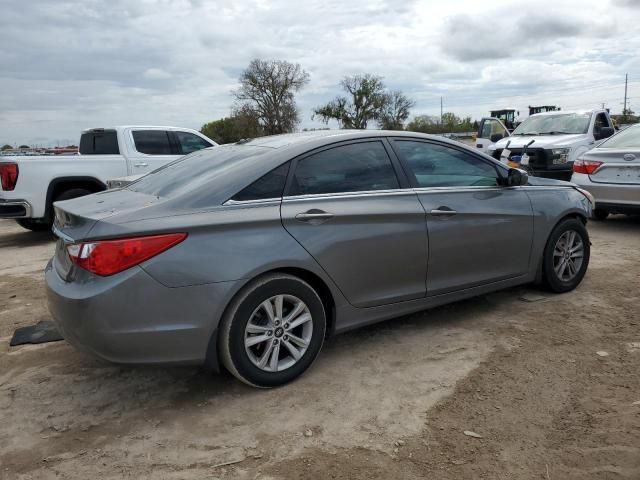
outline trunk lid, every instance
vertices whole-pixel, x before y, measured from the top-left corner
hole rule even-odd
[[[590,176],[591,182],[629,185],[635,185],[640,184],[640,149],[619,149],[597,148],[584,155],[584,160],[600,161],[604,163]]]

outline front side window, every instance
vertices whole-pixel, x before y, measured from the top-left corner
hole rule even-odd
[[[470,154],[447,146],[417,141],[395,140],[395,144],[415,178],[417,186],[425,188],[432,187],[485,186],[498,186],[498,175],[495,167]]]
[[[172,155],[171,146],[169,141],[168,132],[161,130],[137,130],[132,132],[136,150],[141,153],[152,155]]]
[[[211,147],[212,145],[200,137],[194,134],[187,132],[176,131],[175,134],[177,138],[181,148],[181,152],[184,154],[188,154],[205,148]]]
[[[489,139],[495,139],[498,135],[502,138],[508,136],[508,133],[498,120],[484,120],[482,127],[481,133],[479,137]]]
[[[303,195],[380,190],[395,189],[399,188],[399,183],[390,159],[382,143],[378,141],[358,143],[335,147],[306,157],[299,161],[292,180],[290,195]]]

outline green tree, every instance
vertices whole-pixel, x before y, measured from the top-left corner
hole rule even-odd
[[[386,95],[385,103],[382,109],[379,121],[380,128],[388,130],[404,130],[404,124],[408,118],[410,113],[410,109],[415,105],[415,102],[407,97],[400,90],[395,90]]]
[[[407,124],[406,130],[411,131],[423,133],[433,134],[438,133],[442,133],[442,128],[440,124],[440,120],[438,117],[426,115],[415,116],[412,121]]]
[[[28,149],[31,147],[27,145],[20,145],[19,148],[22,149]]]
[[[340,82],[340,86],[347,92],[347,96],[338,96],[327,104],[317,107],[314,111],[312,118],[319,117],[325,124],[330,120],[337,120],[341,128],[366,129],[369,121],[380,120],[384,108],[388,100],[384,84],[381,77],[369,74],[347,76]]]
[[[11,149],[14,147],[10,146],[12,145],[7,144],[3,145],[0,149],[2,151],[9,150],[7,149]]]
[[[231,117],[227,117],[204,124],[201,129],[200,132],[220,144],[230,143],[234,143],[242,139],[258,137],[264,135],[263,130],[258,119],[250,108],[243,108],[232,113]]]
[[[278,60],[266,60],[254,59],[240,75],[240,87],[234,94],[236,100],[242,110],[251,111],[267,135],[292,132],[299,122],[299,115],[295,100],[295,94],[309,82],[309,75],[300,65]]]

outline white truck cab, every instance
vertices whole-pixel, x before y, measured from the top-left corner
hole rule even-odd
[[[41,156],[0,156],[0,218],[12,218],[25,228],[32,230],[42,230],[50,228],[53,215],[52,204],[57,201],[73,198],[105,190],[107,181],[119,177],[145,174],[189,153],[218,145],[214,141],[194,130],[184,128],[160,126],[120,126],[111,128],[93,128],[82,131],[78,155]]]

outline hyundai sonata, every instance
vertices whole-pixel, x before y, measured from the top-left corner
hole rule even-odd
[[[56,204],[54,231],[58,237],[56,253],[45,271],[50,312],[68,342],[109,361],[127,363],[165,363],[221,365],[245,383],[266,388],[286,383],[303,373],[316,358],[327,335],[412,312],[517,285],[539,281],[555,292],[567,292],[580,284],[589,263],[590,245],[585,225],[592,208],[589,194],[564,181],[531,178],[457,142],[416,133],[376,131],[323,131],[260,138],[200,151],[175,161],[123,188]]]

